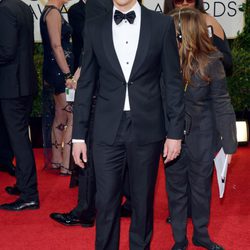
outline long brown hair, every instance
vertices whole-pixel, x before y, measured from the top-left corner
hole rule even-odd
[[[182,70],[183,74],[183,78],[186,82],[190,82],[191,78],[193,74],[198,74],[203,80],[210,81],[209,77],[206,73],[206,67],[210,62],[213,58],[213,52],[217,51],[216,47],[214,47],[211,40],[208,35],[208,31],[204,15],[199,11],[193,8],[184,8],[180,9],[176,9],[170,13],[174,20],[175,25],[177,33],[177,36],[181,42],[179,42],[179,47],[180,63]]]

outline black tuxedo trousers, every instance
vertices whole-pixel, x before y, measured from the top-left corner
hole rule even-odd
[[[18,188],[21,192],[20,198],[26,201],[38,201],[37,179],[35,162],[31,143],[30,142],[28,130],[28,121],[32,106],[33,99],[32,96],[28,96],[24,97],[20,97],[15,99],[0,99],[0,106],[4,121],[13,150],[17,162],[16,167],[16,177],[17,181],[16,184]]]
[[[211,182],[213,170],[213,160],[201,161],[197,161],[190,157],[186,144],[183,144],[180,156],[166,167],[166,179],[170,213],[171,217],[171,222],[175,242],[180,243],[184,242],[186,239],[186,226],[188,210],[188,199],[190,200],[192,212],[192,219],[194,227],[193,237],[202,242],[209,244],[211,243],[208,231],[208,226],[210,214],[211,186]],[[188,192],[191,192],[192,196],[188,196]]]
[[[148,144],[140,145],[135,141],[133,127],[129,112],[123,112],[122,118],[114,144],[110,145],[102,143],[93,143],[94,166],[96,175],[96,183],[97,189],[96,200],[97,216],[96,249],[114,250],[119,249],[120,221],[120,210],[122,190],[122,185],[125,167],[127,163],[130,176],[129,180],[130,184],[132,213],[132,220],[129,233],[131,250],[150,249],[150,242],[152,234],[153,220],[153,207],[152,207],[159,160],[163,145],[162,141]]]
[[[13,160],[14,156],[13,151],[11,147],[9,137],[7,131],[7,129],[4,122],[2,113],[0,108],[0,150],[0,164],[6,165],[10,164]]]

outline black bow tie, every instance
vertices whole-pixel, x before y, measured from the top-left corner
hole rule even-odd
[[[114,16],[114,20],[117,25],[124,19],[127,19],[130,24],[133,24],[134,22],[134,18],[135,20],[136,15],[134,11],[131,11],[125,14],[124,14],[121,12],[117,10],[115,10]]]

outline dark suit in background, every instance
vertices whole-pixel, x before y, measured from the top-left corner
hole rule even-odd
[[[69,23],[72,28],[72,49],[74,56],[74,72],[76,71],[79,66],[79,62],[82,48],[83,48],[84,43],[83,38],[83,34],[85,22],[85,11],[86,13],[85,6],[85,1],[81,0],[78,0],[80,1],[76,3],[71,6],[68,11],[68,17]],[[74,187],[78,185],[79,179],[78,181],[79,173],[79,168],[74,165],[74,161],[72,156],[71,154],[70,161],[70,168],[72,172],[70,183],[70,187]],[[71,150],[72,152],[72,148],[71,146]]]
[[[68,11],[68,15],[69,23],[71,26],[73,30],[72,37],[72,43],[74,58],[74,71],[78,68],[79,64],[80,54],[81,56],[81,51],[83,47],[83,31],[85,23],[85,4],[83,0],[80,0],[80,1],[70,7]]]
[[[14,154],[10,144],[10,140],[6,129],[1,110],[0,111],[0,171],[2,171],[7,172],[13,176],[15,175],[15,168],[12,162],[14,158]]]
[[[119,223],[123,170],[127,161],[130,175],[131,201],[133,210],[130,231],[130,249],[149,249],[152,234],[153,216],[153,204],[154,190],[160,154],[162,150],[162,143],[165,137],[176,139],[182,138],[183,130],[183,121],[182,84],[179,66],[179,60],[174,26],[172,21],[167,17],[141,7],[141,20],[140,37],[135,59],[128,83],[131,112],[123,112],[126,86],[126,82],[114,49],[112,37],[112,23],[113,18],[112,11],[105,15],[91,20],[85,28],[85,45],[82,63],[82,73],[77,86],[74,110],[73,139],[86,139],[88,133],[89,119],[92,97],[98,77],[100,81],[94,120],[93,144],[94,164],[97,187],[96,204],[97,208],[96,237],[96,249],[107,249],[114,250],[119,248]],[[166,84],[168,102],[162,105],[160,86],[161,71],[164,71],[164,80]],[[162,106],[166,104],[170,120],[168,131],[165,130],[165,120]]]
[[[28,133],[28,121],[32,106],[33,96],[37,91],[37,86],[35,70],[33,59],[34,33],[33,17],[29,7],[21,1],[17,0],[4,0],[0,2],[0,67],[0,107],[14,153],[16,160],[16,166],[17,188],[21,191],[20,200],[12,204],[5,204],[0,207],[4,209],[19,210],[26,208],[38,208],[38,199],[36,168],[32,148]]]

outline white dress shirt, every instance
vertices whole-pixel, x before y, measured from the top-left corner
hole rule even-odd
[[[133,24],[130,24],[125,18],[122,22],[117,25],[113,19],[112,25],[113,41],[115,50],[126,81],[128,83],[135,58],[136,52],[138,47],[140,31],[141,19],[141,7],[137,1],[136,3],[131,9],[123,13],[125,14],[131,11],[135,11],[136,17]],[[130,109],[128,89],[128,84],[126,85],[126,91],[124,107],[124,111],[129,111]],[[114,5],[113,10],[113,17],[116,9]]]
[[[121,67],[126,81],[126,92],[124,106],[124,111],[129,111],[130,109],[128,90],[128,83],[132,69],[135,58],[136,52],[138,47],[140,31],[141,21],[141,5],[137,2],[131,9],[123,13],[125,14],[131,11],[135,11],[136,17],[133,24],[131,24],[126,20],[122,20],[122,22],[117,25],[113,17],[112,25],[112,30],[114,47]],[[72,143],[85,142],[85,140],[77,139],[72,139]],[[117,9],[114,5],[113,10],[113,16]]]

